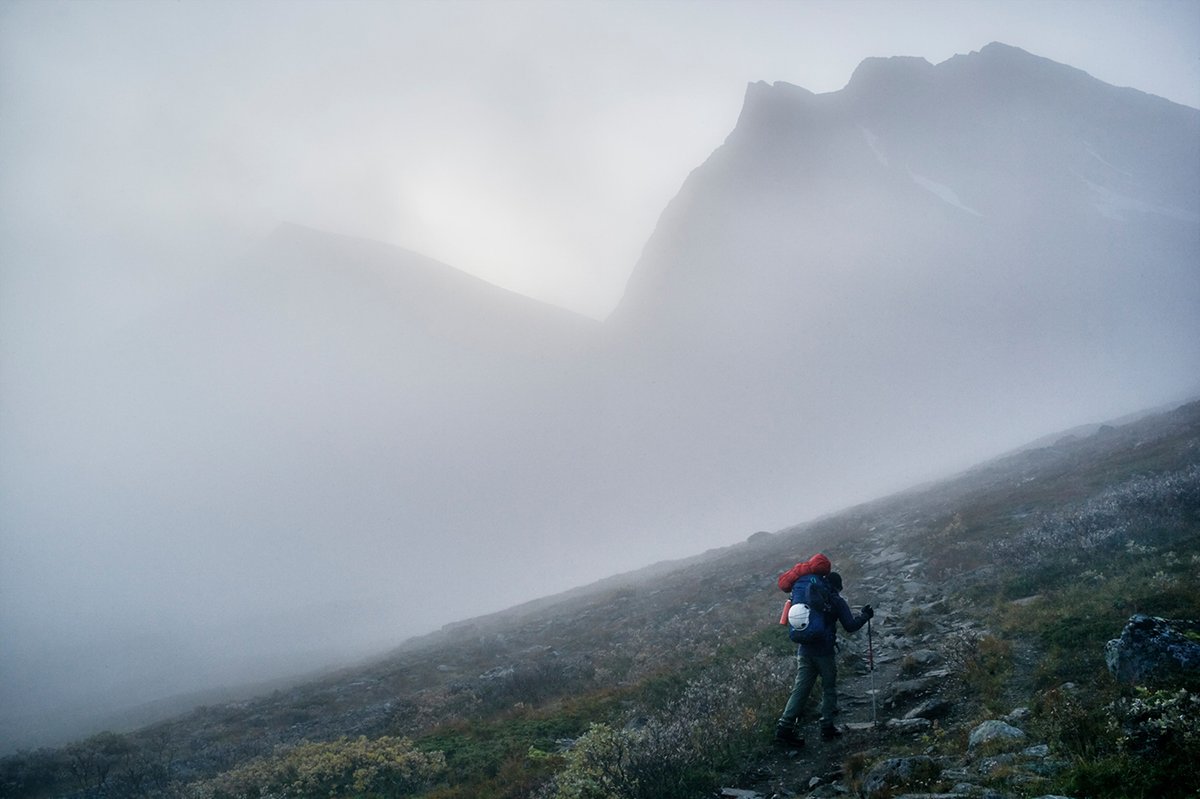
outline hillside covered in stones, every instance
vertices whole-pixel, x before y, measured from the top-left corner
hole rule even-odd
[[[1022,450],[957,476],[774,533],[758,532],[739,545],[616,577],[572,592],[449,626],[376,660],[251,700],[209,705],[151,728],[107,733],[57,749],[22,753],[0,760],[0,795],[8,797],[499,797],[561,799],[752,797],[1126,797],[1193,796],[1200,788],[1200,733],[1195,626],[1164,625],[1165,655],[1156,659],[1149,640],[1113,646],[1131,618],[1200,620],[1200,402],[1117,426],[1102,426]],[[878,611],[870,630],[843,637],[839,657],[841,738],[821,742],[811,711],[805,748],[780,748],[770,735],[794,677],[793,647],[777,622],[784,596],[775,585],[777,574],[820,550],[846,579],[843,594],[855,609],[870,602]]]

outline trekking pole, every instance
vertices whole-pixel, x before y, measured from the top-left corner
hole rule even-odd
[[[867,619],[868,633],[868,658],[869,670],[871,677],[871,694],[872,716],[872,723],[873,727],[878,728],[876,709],[875,667],[873,653],[873,642],[871,620]]]

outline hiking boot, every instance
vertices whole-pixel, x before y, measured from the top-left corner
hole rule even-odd
[[[823,740],[831,740],[841,736],[842,732],[832,725],[828,725],[826,726],[822,726],[821,731],[821,736]]]
[[[776,742],[793,747],[801,747],[805,743],[804,738],[798,735],[794,727],[788,727],[780,726],[776,728],[775,737]]]

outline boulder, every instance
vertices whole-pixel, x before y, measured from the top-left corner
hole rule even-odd
[[[930,666],[939,662],[941,657],[936,651],[929,649],[919,649],[910,653],[909,657],[913,663],[922,666]]]
[[[968,742],[968,750],[974,750],[982,746],[993,744],[1004,744],[1023,743],[1026,736],[1023,731],[1002,721],[996,720],[988,720],[977,726],[970,734]]]
[[[1152,687],[1173,687],[1182,683],[1195,683],[1200,681],[1200,622],[1192,620],[1170,620],[1137,613],[1130,618],[1118,639],[1108,641],[1105,647],[1105,659],[1109,670],[1119,682],[1130,685],[1144,685]]]
[[[864,779],[862,786],[862,795],[868,799],[880,799],[886,796],[893,796],[900,790],[911,788],[921,788],[929,786],[938,779],[941,769],[930,756],[914,756],[888,759],[873,766]]]
[[[887,729],[900,732],[913,733],[925,732],[932,729],[932,722],[924,718],[912,718],[896,719],[894,718],[887,721],[885,725]]]
[[[764,545],[771,543],[774,538],[773,534],[767,531],[758,531],[749,536],[745,541],[752,546]]]
[[[937,682],[932,678],[927,677],[913,680],[902,680],[894,682],[883,701],[884,707],[892,708],[899,704],[922,698],[934,692],[938,686]]]
[[[946,700],[934,697],[922,702],[904,714],[903,719],[922,719],[935,720],[943,718],[949,715],[952,709],[952,704]]]

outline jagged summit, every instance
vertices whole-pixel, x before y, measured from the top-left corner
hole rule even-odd
[[[997,71],[1002,70],[1030,75],[1037,73],[1070,76],[1101,82],[1083,70],[1030,52],[1018,47],[995,41],[986,45],[978,51],[973,51],[965,55],[956,55],[937,65],[942,68],[953,64],[970,63],[980,64],[983,68]]]
[[[963,116],[983,102],[1001,100],[1007,103],[1068,103],[1083,113],[1098,102],[1095,93],[1113,89],[1087,73],[1000,42],[992,42],[978,51],[956,55],[936,65],[920,56],[868,57],[859,64],[842,90],[819,94],[786,82],[754,82],[747,85],[742,112],[729,140],[764,147],[778,144],[782,137],[803,135],[831,122],[847,125],[889,119],[935,122],[943,112]],[[1082,92],[1084,99],[1073,96]]]
[[[773,83],[759,81],[748,84],[739,118],[734,130],[734,135],[746,131],[767,131],[792,127],[802,120],[821,100],[820,96],[804,88],[781,81]]]
[[[844,91],[855,94],[870,94],[896,90],[905,91],[915,85],[919,85],[933,80],[935,67],[923,57],[905,56],[871,57],[862,61],[853,73]]]
[[[1003,98],[1065,102],[1057,93],[1066,92],[1075,95],[1064,99],[1074,108],[1083,109],[1096,102],[1099,96],[1114,90],[1133,96],[1183,109],[1187,107],[1132,89],[1111,86],[1082,70],[1001,42],[991,42],[977,51],[956,55],[936,64],[918,56],[868,57],[860,63],[842,90],[819,94],[789,83],[759,81],[748,84],[738,127],[760,128],[789,118],[793,119],[817,108],[853,108],[868,114],[873,107],[899,105],[957,95],[992,95]]]

